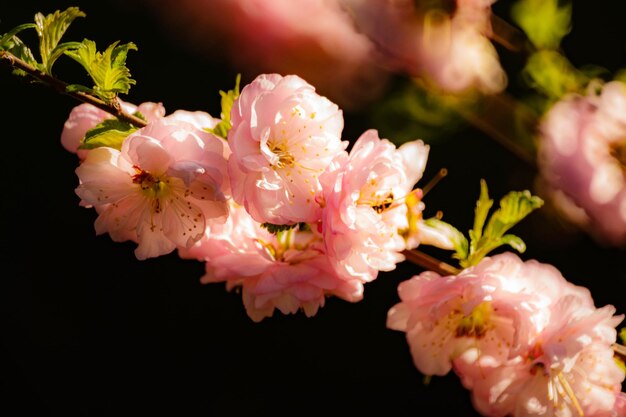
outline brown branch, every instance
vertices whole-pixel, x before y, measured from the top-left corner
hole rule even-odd
[[[532,50],[532,45],[529,41],[525,33],[498,16],[492,13],[490,21],[491,25],[491,37],[494,41],[510,51],[517,53],[530,53]]]
[[[14,55],[6,51],[0,51],[0,61],[25,72],[30,76],[60,93],[67,95],[79,101],[91,104],[100,109],[118,118],[139,128],[146,126],[146,122],[138,117],[124,112],[117,100],[114,104],[107,103],[99,98],[83,92],[73,92],[67,91],[68,84],[52,76],[41,71]]]
[[[406,258],[409,261],[428,270],[436,272],[442,275],[455,275],[461,272],[461,270],[455,267],[417,250],[404,250],[402,253]]]

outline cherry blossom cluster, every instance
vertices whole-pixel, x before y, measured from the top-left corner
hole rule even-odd
[[[616,341],[616,327],[623,319],[611,305],[596,308],[588,289],[568,283],[555,267],[532,260],[524,262],[515,254],[508,252],[482,259],[478,265],[467,268],[457,275],[443,277],[430,270],[401,283],[398,290],[401,301],[388,311],[388,328],[405,332],[415,366],[426,375],[444,375],[453,370],[471,392],[474,407],[483,415],[496,417],[513,416],[626,416],[621,385],[625,376],[624,367],[615,360],[613,346]]]
[[[205,262],[204,283],[225,283],[228,290],[239,289],[248,316],[257,323],[276,313],[291,314],[301,311],[308,317],[315,316],[330,295],[354,303],[364,297],[364,285],[405,259],[404,252],[426,243],[457,251],[464,267],[458,274],[446,276],[428,270],[399,284],[400,301],[388,311],[387,328],[405,332],[415,367],[424,374],[441,376],[453,371],[469,391],[476,410],[487,417],[522,416],[626,417],[626,396],[621,390],[625,375],[624,363],[615,357],[616,329],[623,319],[611,304],[597,309],[588,290],[567,281],[555,267],[532,260],[524,262],[511,251],[473,261],[458,251],[481,252],[479,225],[485,223],[490,204],[484,183],[477,206],[477,220],[471,242],[465,241],[456,229],[423,219],[423,190],[416,188],[425,168],[430,147],[417,139],[397,147],[374,130],[367,130],[353,143],[342,138],[343,116],[340,108],[297,75],[262,74],[243,88],[221,120],[201,111],[178,110],[168,115],[161,103],[121,104],[125,112],[140,115],[147,123],[124,138],[120,146],[84,146],[86,138],[113,116],[86,103],[72,109],[61,136],[63,147],[79,156],[77,193],[83,206],[96,209],[95,232],[108,233],[114,241],[135,241],[137,258],[141,260],[177,252],[180,257]],[[510,227],[515,212],[532,210],[534,196],[512,193],[513,197],[487,222],[484,239],[497,238],[495,228]],[[224,137],[218,134],[225,121],[229,126]],[[602,126],[620,128],[605,121]]]
[[[428,236],[428,228],[415,227],[422,219],[421,191],[415,187],[425,169],[429,148],[419,139],[397,147],[374,130],[365,131],[347,152],[349,141],[342,140],[343,114],[337,105],[316,93],[314,87],[296,75],[262,74],[243,88],[228,114],[231,126],[225,139],[210,132],[220,121],[206,113],[179,110],[168,115],[159,103],[122,104],[127,111],[141,113],[148,125],[126,136],[119,149],[103,145],[87,151],[81,144],[87,132],[111,116],[87,103],[73,108],[62,133],[62,143],[68,151],[77,152],[81,163],[75,171],[80,181],[76,191],[83,206],[94,208],[98,214],[95,224],[97,234],[108,233],[114,241],[136,241],[136,257],[143,260],[177,251],[183,257],[207,262],[203,282],[226,282],[228,288],[241,288],[246,311],[255,322],[272,315],[276,308],[286,314],[303,310],[307,316],[313,316],[331,294],[354,303],[363,297],[363,284],[375,279],[379,271],[388,271],[404,260],[403,251],[415,247]]]

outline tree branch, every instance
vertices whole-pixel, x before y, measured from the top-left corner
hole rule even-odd
[[[406,258],[409,261],[428,270],[436,272],[442,275],[455,275],[461,272],[461,270],[455,267],[417,250],[404,250],[402,253]]]
[[[117,100],[112,104],[106,102],[96,97],[86,93],[80,92],[71,92],[67,91],[68,84],[52,76],[41,71],[14,55],[6,51],[0,51],[0,61],[25,72],[31,77],[61,93],[69,96],[79,101],[91,104],[100,109],[118,118],[139,128],[146,126],[146,122],[138,117],[124,112]]]

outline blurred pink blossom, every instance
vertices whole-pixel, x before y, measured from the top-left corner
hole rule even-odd
[[[97,234],[108,233],[114,241],[131,240],[139,244],[134,252],[139,260],[169,253],[178,246],[189,247],[203,236],[208,221],[224,221],[228,213],[228,207],[221,186],[226,179],[226,161],[223,155],[223,140],[190,124],[172,119],[160,118],[130,135],[123,143],[121,151],[106,147],[101,147],[91,150],[76,171],[80,182],[76,190],[82,205],[95,208],[99,214],[95,224]]]
[[[599,93],[594,90],[599,85],[593,85],[586,96],[574,94],[566,96],[549,110],[541,123],[538,161],[542,176],[546,181],[554,200],[571,219],[586,229],[597,241],[609,245],[626,246],[626,85],[614,80],[603,85]]]
[[[335,158],[325,173],[320,176],[323,192],[322,203],[324,207],[322,222],[324,238],[328,253],[339,273],[345,276],[355,276],[367,282],[376,278],[378,271],[388,271],[394,269],[396,264],[405,259],[400,252],[406,248],[406,243],[400,232],[409,228],[405,201],[422,175],[430,148],[421,141],[410,141],[398,148],[388,140],[379,138],[376,130],[368,130],[355,142],[349,154],[343,153]]]
[[[503,90],[507,82],[506,74],[500,65],[497,53],[491,42],[491,4],[496,0],[443,0],[437,8],[428,3],[411,0],[339,0],[343,5],[352,12],[356,26],[372,40],[376,47],[380,62],[392,72],[399,72],[426,79],[434,87],[448,93],[462,93],[474,89],[485,94],[497,93]]]
[[[472,90],[487,94],[501,92],[508,82],[491,39],[491,4],[496,0],[443,0],[433,7],[432,2],[408,0],[182,0],[150,3],[150,8],[175,34],[201,53],[224,59],[239,72],[250,78],[260,73],[296,74],[316,86],[317,90],[346,109],[358,108],[380,97],[386,91],[390,76],[400,73],[428,79],[432,86],[450,93],[461,93]]]
[[[189,249],[179,248],[180,257],[205,261],[206,273],[200,280],[204,283],[225,282],[229,290],[241,287],[244,306],[250,318],[257,322],[272,316],[276,308],[283,314],[292,314],[302,310],[309,317],[315,315],[320,307],[324,306],[325,298],[332,295],[353,302],[359,301],[363,295],[363,284],[357,279],[345,279],[338,276],[331,265],[325,251],[321,236],[313,230],[302,230],[294,229],[275,235],[271,234],[250,216],[243,207],[238,205],[230,200],[230,216],[223,225],[211,225],[202,239]]]
[[[300,77],[293,75],[283,77],[277,74],[262,74],[243,88],[231,111],[232,127],[228,135],[228,142],[232,153],[228,162],[234,201],[244,206],[255,220],[261,223],[282,224],[294,224],[300,222],[316,222],[321,218],[321,208],[315,198],[321,189],[318,177],[326,168],[333,157],[344,150],[349,142],[340,140],[343,127],[343,114],[336,104],[316,93],[314,88]]]

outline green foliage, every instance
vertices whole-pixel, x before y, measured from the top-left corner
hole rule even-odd
[[[392,138],[397,145],[413,140],[417,137],[426,138],[430,142],[448,137],[465,125],[465,121],[457,111],[465,106],[471,106],[474,102],[464,97],[444,94],[427,87],[416,80],[402,81],[371,108],[370,117],[382,136]]]
[[[501,199],[499,208],[489,217],[494,202],[489,196],[485,180],[481,180],[481,191],[475,207],[475,214],[473,228],[468,232],[469,240],[457,229],[449,224],[438,219],[434,218],[424,220],[424,226],[440,234],[455,252],[453,258],[458,259],[461,267],[466,268],[475,265],[489,253],[502,245],[508,245],[522,254],[526,249],[525,243],[520,237],[505,233],[534,210],[543,205],[543,200],[538,197],[531,195],[529,191],[511,191]]]
[[[239,97],[240,91],[240,86],[241,74],[237,74],[234,88],[226,92],[222,90],[218,91],[221,97],[221,112],[220,117],[221,121],[212,129],[206,129],[210,132],[224,139],[227,139],[228,131],[232,128],[231,117],[230,119],[231,110],[235,100]]]
[[[67,49],[77,47],[78,43],[74,42],[59,44],[62,37],[73,21],[78,17],[83,17],[87,16],[78,7],[70,7],[62,12],[58,10],[45,16],[41,13],[35,14],[35,27],[39,40],[39,49],[42,61],[41,70],[47,74],[51,74],[51,70],[54,63]]]
[[[17,26],[0,37],[0,50],[8,52],[20,59],[37,68],[39,65],[32,52],[17,35],[17,34],[26,29],[36,28],[33,23],[28,23]],[[12,72],[17,75],[27,75],[23,70],[16,69]]]
[[[468,255],[468,240],[460,231],[451,225],[437,218],[424,219],[425,226],[438,232],[449,240],[455,251],[454,258],[459,259],[466,259]]]
[[[103,52],[97,51],[95,42],[87,39],[73,47],[64,53],[79,63],[86,69],[95,84],[92,89],[84,88],[108,103],[112,102],[119,93],[128,93],[130,86],[136,84],[135,80],[130,78],[130,72],[126,65],[126,59],[129,50],[137,50],[136,44],[130,43],[118,45],[119,41],[114,42]],[[74,85],[73,90],[81,89],[81,87]]]
[[[568,3],[560,5],[558,0],[519,0],[511,7],[511,15],[513,20],[525,33],[534,46],[539,49],[558,49],[562,40],[571,30],[572,4]]]
[[[626,344],[626,327],[625,327],[621,329],[620,328],[619,336],[621,340],[622,344]]]
[[[551,100],[558,100],[565,94],[571,92],[581,92],[589,80],[587,76],[573,66],[569,60],[557,51],[543,50],[534,53],[529,57],[522,72],[522,76],[527,84],[540,92]]]
[[[137,130],[137,128],[130,124],[116,119],[106,119],[93,128],[88,130],[79,149],[93,149],[104,146],[114,148],[119,150],[124,140],[128,135]]]
[[[543,205],[543,200],[536,196],[532,196],[528,190],[510,192],[501,199],[499,208],[492,214],[488,221],[489,212],[493,205],[493,200],[489,198],[486,182],[481,179],[481,192],[475,208],[475,217],[473,229],[469,231],[470,239],[469,252],[467,257],[459,262],[463,268],[476,264],[491,251],[503,245],[507,245],[521,253],[527,249],[522,239],[517,236],[505,233],[533,211]]]

